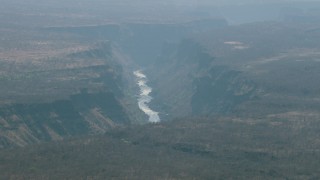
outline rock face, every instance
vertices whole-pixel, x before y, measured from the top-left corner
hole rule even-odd
[[[130,122],[128,117],[127,117],[124,109],[114,95],[115,94],[104,92],[92,94],[84,93],[70,96],[70,99],[66,100],[61,100],[50,103],[32,104],[18,104],[6,107],[2,107],[0,112],[1,120],[1,147],[15,145],[21,146],[46,140],[59,140],[70,136],[90,134],[101,133],[120,124],[126,124]]]
[[[208,52],[205,47],[191,39],[182,41],[163,56],[159,60],[155,66],[159,71],[153,70],[154,74],[152,81],[155,81],[155,99],[160,104],[163,111],[169,114],[168,119],[175,117],[188,116],[196,116],[220,114],[229,114],[238,105],[251,99],[254,98],[257,88],[255,84],[252,80],[245,76],[244,72],[239,69],[233,68],[226,64],[220,64],[218,58]]]
[[[17,74],[8,75],[8,79],[1,80],[6,82],[9,88],[16,93],[9,96],[2,94],[3,98],[7,98],[7,103],[1,104],[0,113],[0,126],[1,130],[0,147],[15,146],[21,146],[42,141],[57,140],[72,136],[103,133],[107,130],[123,124],[130,124],[130,120],[127,112],[127,108],[123,106],[123,90],[125,86],[122,68],[114,54],[115,50],[110,43],[105,42],[84,50],[78,51],[47,60],[42,60],[40,65],[33,64],[24,71],[29,71],[32,76],[28,77],[23,76],[28,72],[17,72]],[[23,78],[13,80],[14,76]],[[25,63],[18,65],[24,67]]]
[[[169,114],[161,119],[185,116],[240,115],[255,117],[268,115],[274,113],[285,113],[291,111],[300,111],[306,107],[313,112],[317,111],[319,91],[319,87],[313,78],[319,77],[319,65],[318,61],[319,55],[315,50],[320,48],[320,43],[310,36],[318,37],[319,33],[315,31],[307,31],[303,30],[314,27],[305,23],[303,28],[298,24],[294,25],[283,23],[254,23],[244,25],[227,27],[213,30],[197,36],[184,40],[179,43],[166,44],[163,48],[163,52],[151,70],[151,82],[155,82],[154,86],[154,96],[161,114]]]

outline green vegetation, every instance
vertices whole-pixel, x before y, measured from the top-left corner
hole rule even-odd
[[[269,118],[260,119],[220,118],[213,118],[181,119],[163,123],[140,126],[135,126],[108,131],[104,136],[70,139],[65,141],[36,145],[18,149],[4,150],[0,152],[1,172],[1,178],[57,179],[61,178],[74,179],[88,178],[99,179],[185,179],[231,179],[235,178],[240,179],[316,179],[320,177],[319,151],[320,145],[317,139],[319,128],[317,119],[307,118],[304,124],[289,117],[279,119]]]

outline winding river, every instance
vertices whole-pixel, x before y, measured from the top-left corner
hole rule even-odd
[[[147,85],[147,82],[148,80],[145,74],[144,74],[139,70],[133,72],[136,78],[137,84],[140,88],[140,94],[138,98],[138,105],[141,110],[149,117],[149,122],[160,122],[160,118],[157,112],[151,109],[148,105],[148,103],[150,103],[152,99],[153,98],[149,95],[152,91],[152,88]]]

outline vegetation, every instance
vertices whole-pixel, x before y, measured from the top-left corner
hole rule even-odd
[[[271,118],[255,119],[225,118],[188,118],[163,123],[140,126],[133,126],[109,131],[106,135],[95,137],[85,137],[15,149],[5,150],[0,151],[1,171],[1,178],[6,179],[10,178],[17,179],[21,178],[36,179],[122,179],[211,179],[231,179],[235,178],[240,179],[316,179],[320,177],[319,150],[318,134],[319,128],[317,118],[308,118],[302,124],[300,119],[295,121],[289,116],[279,119]]]

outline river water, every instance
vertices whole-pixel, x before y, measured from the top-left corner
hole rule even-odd
[[[149,94],[152,92],[152,88],[147,85],[147,82],[148,80],[145,74],[144,74],[139,70],[133,72],[136,78],[137,84],[138,85],[140,89],[140,93],[138,99],[138,105],[141,110],[149,117],[149,122],[160,122],[160,118],[157,112],[151,109],[148,104],[151,102],[152,98]]]

